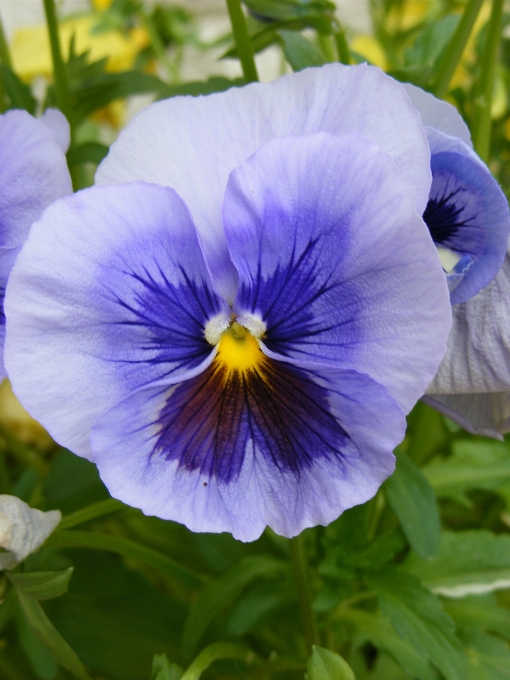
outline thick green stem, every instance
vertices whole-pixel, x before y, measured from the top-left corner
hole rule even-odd
[[[347,65],[351,63],[351,58],[350,51],[347,40],[344,28],[341,26],[339,26],[333,35],[336,44],[338,55],[338,60],[339,62]]]
[[[306,642],[309,654],[311,654],[313,645],[320,645],[319,633],[314,610],[312,607],[312,602],[308,578],[308,570],[304,547],[304,537],[302,533],[298,536],[290,539],[290,549],[298,594],[305,637]]]
[[[468,0],[463,14],[460,20],[456,30],[447,48],[445,49],[437,67],[433,89],[434,93],[440,98],[444,98],[448,91],[451,80],[460,60],[484,0]]]
[[[245,648],[231,643],[213,643],[204,649],[195,659],[181,677],[181,680],[199,680],[203,672],[215,661],[221,659],[237,659],[249,663],[253,661],[255,657],[253,653]]]
[[[226,0],[227,5],[238,55],[240,60],[245,80],[248,82],[258,81],[258,77],[251,40],[248,31],[245,17],[239,0]]]
[[[0,17],[0,59],[1,63],[8,67],[12,69],[12,63],[3,24]]]
[[[67,529],[100,517],[120,510],[126,507],[122,502],[115,499],[107,499],[90,505],[68,515],[63,518],[59,525],[59,530]]]
[[[492,120],[491,119],[491,109],[498,52],[501,37],[504,0],[493,0],[491,14],[487,29],[481,64],[481,68],[477,85],[476,92],[472,132],[474,148],[482,160],[487,161],[489,156]]]
[[[97,532],[57,530],[48,539],[45,544],[46,547],[61,548],[82,548],[116,553],[124,557],[138,560],[159,570],[179,583],[181,587],[185,586],[191,589],[197,589],[204,585],[203,577],[169,557],[157,551],[120,536]]]
[[[70,118],[70,99],[69,86],[66,68],[62,55],[58,30],[58,24],[55,4],[53,0],[43,0],[49,37],[53,65],[54,83],[57,103],[58,107],[69,120]]]

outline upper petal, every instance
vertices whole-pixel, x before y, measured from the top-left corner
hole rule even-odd
[[[429,126],[449,135],[460,138],[466,144],[470,147],[472,146],[470,131],[455,107],[448,103],[435,97],[431,94],[414,85],[406,82],[403,86],[410,99],[412,104],[420,113],[424,126]]]
[[[56,140],[53,132],[42,122],[34,118],[24,111],[14,110],[0,116],[0,246],[13,247],[21,245],[25,239],[32,223],[39,218],[44,209],[59,197],[72,193],[72,184],[64,153]]]
[[[363,65],[349,67],[335,63],[282,77],[269,84],[254,84],[205,97],[178,97],[153,104],[139,114],[121,133],[98,170],[96,180],[98,184],[119,183],[139,179],[173,187],[188,205],[203,241],[204,250],[220,293],[232,301],[236,288],[235,274],[228,257],[221,217],[222,201],[229,173],[269,139],[294,134],[308,134],[321,131],[337,134],[355,131],[387,152],[399,170],[415,184],[416,206],[421,215],[426,205],[430,184],[429,151],[419,117],[399,84],[376,68]]]
[[[6,365],[15,392],[28,411],[45,426],[56,440],[81,455],[89,456],[89,431],[97,417],[138,387],[165,377],[171,382],[181,378],[187,372],[211,361],[215,351],[204,336],[206,321],[222,313],[227,315],[226,305],[214,292],[188,210],[173,190],[153,185],[135,183],[121,186],[93,188],[56,202],[33,227],[9,279],[5,303],[7,322]]]
[[[240,286],[234,309],[241,323],[253,331],[257,323],[265,348],[295,361],[316,361],[360,370],[384,385],[404,411],[408,411],[425,390],[444,353],[451,317],[447,286],[429,232],[415,210],[412,185],[398,173],[389,156],[357,135],[334,136],[318,134],[272,140],[231,174],[225,197],[224,222],[232,259],[239,272]]]

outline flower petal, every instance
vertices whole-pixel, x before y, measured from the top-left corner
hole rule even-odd
[[[504,433],[510,432],[510,392],[496,392],[492,393],[468,394],[425,395],[422,400],[430,406],[441,412],[470,433],[482,435],[501,440]]]
[[[510,390],[510,316],[508,312],[508,306],[510,298],[510,249],[506,256],[502,267],[494,279],[476,295],[464,303],[453,307],[453,323],[446,353],[435,377],[427,390],[427,395],[433,398],[437,395],[447,395],[476,394],[506,392]]]
[[[11,248],[4,248],[0,247],[0,381],[6,377],[4,362],[5,328],[5,321],[4,306],[5,292],[9,276],[15,261],[20,251],[21,247]]]
[[[455,152],[446,151],[432,154],[431,163],[433,179],[429,201],[423,216],[435,244],[456,252],[460,258],[467,256],[469,260],[461,278],[451,293],[451,304],[463,303],[488,284],[498,272],[504,260],[510,231],[510,218],[507,200],[488,170],[480,163],[465,155]]]
[[[12,110],[0,117],[0,223],[2,227],[0,235],[0,247],[16,247],[24,242],[31,224],[40,217],[43,210],[59,197],[72,193],[72,185],[64,153],[58,144],[52,131],[43,123],[22,110]]]
[[[307,527],[330,522],[346,509],[371,498],[384,479],[394,470],[392,449],[403,438],[405,423],[402,412],[380,384],[354,371],[317,367],[302,369],[263,357],[254,372],[228,372],[217,358],[206,371],[179,385],[138,390],[101,417],[91,431],[92,449],[102,478],[113,495],[151,515],[178,521],[195,531],[230,532],[240,541],[256,540],[267,525],[280,534],[293,537]]]
[[[337,134],[357,132],[386,151],[400,171],[415,184],[417,210],[421,215],[427,203],[430,182],[429,151],[419,117],[399,84],[376,68],[363,65],[351,67],[331,64],[320,68],[307,69],[266,84],[254,84],[201,98],[177,97],[156,103],[143,110],[121,133],[98,170],[96,180],[98,184],[120,183],[138,179],[173,187],[188,205],[203,242],[204,250],[219,292],[230,301],[234,298],[237,282],[228,255],[221,218],[221,206],[229,173],[271,138],[295,134],[308,134],[321,131]]]
[[[413,105],[419,112],[424,126],[429,126],[449,135],[460,138],[466,144],[470,147],[472,147],[470,132],[466,124],[458,112],[455,107],[425,91],[420,88],[409,83],[405,83],[403,86]]]
[[[170,381],[178,379],[188,371],[212,360],[214,351],[203,335],[208,319],[222,313],[228,318],[228,308],[214,293],[192,221],[184,204],[173,190],[143,183],[120,186],[89,189],[55,203],[33,227],[13,269],[7,289],[5,305],[7,320],[6,365],[16,394],[29,412],[45,426],[56,440],[80,455],[89,456],[89,430],[97,417],[138,387],[167,376]]]
[[[70,145],[71,137],[70,125],[65,116],[58,109],[48,108],[44,113],[41,120],[52,132],[56,141],[65,154],[68,150]]]
[[[451,319],[448,291],[437,254],[425,224],[415,211],[411,184],[397,172],[388,156],[356,135],[335,136],[318,134],[305,137],[292,137],[270,141],[231,174],[225,197],[224,220],[231,256],[239,272],[240,288],[234,309],[241,323],[254,332],[250,322],[259,320],[263,342],[269,351],[296,361],[315,361],[360,370],[384,385],[406,413],[425,390],[444,353]]]

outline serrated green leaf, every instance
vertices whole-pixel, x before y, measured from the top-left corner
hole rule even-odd
[[[22,592],[29,597],[36,600],[44,600],[53,598],[62,595],[67,591],[70,579],[73,572],[73,566],[63,571],[49,572],[9,573],[7,575],[18,591]]]
[[[325,57],[319,49],[303,36],[297,32],[281,29],[278,33],[283,42],[283,49],[285,57],[294,71],[299,71],[308,67],[325,65],[326,61]]]
[[[490,441],[484,442],[468,440],[463,440],[452,443],[453,454],[445,459],[436,458],[422,470],[438,496],[452,498],[470,504],[464,493],[472,489],[496,490],[500,487],[510,484],[510,451],[508,445],[502,442]]]
[[[308,680],[355,680],[355,676],[349,664],[339,655],[329,650],[320,647],[314,646],[307,665],[308,676]]]
[[[368,640],[377,648],[385,651],[389,654],[413,677],[423,680],[436,680],[436,674],[428,660],[418,653],[412,644],[398,635],[388,620],[379,615],[360,610],[347,608],[338,610],[334,617],[354,625],[356,632],[355,644],[363,644]]]
[[[485,530],[475,530],[460,532],[442,532],[440,547],[437,557],[423,561],[411,555],[406,562],[406,570],[418,576],[429,589],[447,597],[462,597],[469,594],[479,594],[510,587],[510,535],[497,535]]]
[[[48,650],[56,661],[73,674],[79,680],[91,680],[79,658],[60,634],[54,627],[47,617],[39,603],[18,590],[17,594],[21,609],[28,623],[39,640]]]
[[[190,608],[183,632],[183,652],[185,656],[192,657],[203,634],[214,616],[220,608],[228,605],[233,601],[246,585],[256,578],[263,577],[274,577],[288,570],[288,565],[284,562],[265,555],[259,555],[245,558],[228,570],[223,575],[206,586],[199,597]]]
[[[459,627],[467,629],[477,629],[498,634],[510,641],[510,610],[499,605],[493,593],[485,595],[473,595],[458,599],[445,600],[443,604],[444,609],[454,620]]]
[[[24,83],[20,79],[8,66],[0,63],[0,78],[3,84],[5,90],[10,100],[11,108],[24,109],[33,115],[35,114],[37,103],[31,92],[30,88]]]
[[[382,611],[390,620],[398,633],[405,639],[409,640],[424,657],[429,658],[448,680],[465,680],[467,671],[466,659],[459,641],[454,632],[454,622],[442,609],[440,600],[421,585],[418,579],[412,575],[401,570],[389,568],[366,577],[371,588],[377,593]]]
[[[183,669],[176,664],[170,663],[165,653],[160,655],[155,655],[153,659],[152,672],[151,680],[179,680],[183,674]]]
[[[510,649],[506,643],[490,635],[478,633],[470,632],[464,635],[464,642],[466,647],[469,664],[469,671],[468,680],[510,680]]]
[[[389,504],[398,517],[405,534],[413,550],[424,559],[436,555],[439,547],[440,535],[440,519],[434,492],[428,481],[413,462],[406,455],[398,454],[395,471],[383,486],[384,491]]]

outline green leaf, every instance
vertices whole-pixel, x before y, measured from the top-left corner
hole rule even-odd
[[[20,80],[18,76],[6,65],[0,63],[0,77],[11,104],[11,108],[24,109],[33,115],[35,114],[37,103],[31,92],[30,88]]]
[[[9,573],[7,575],[18,591],[22,592],[29,597],[36,600],[45,600],[60,596],[66,592],[73,572],[73,566],[63,571],[49,572]]]
[[[406,66],[433,66],[440,56],[442,52],[449,43],[458,25],[460,18],[458,15],[450,14],[445,17],[428,25],[417,37],[414,41],[412,46],[406,50],[404,59]]]
[[[462,597],[469,594],[479,594],[510,587],[510,535],[497,535],[485,530],[474,530],[461,532],[443,532],[439,552],[436,558],[423,561],[411,555],[406,562],[405,568],[421,579],[426,586],[434,592],[449,597]]]
[[[308,676],[308,680],[355,680],[354,674],[351,668],[345,660],[339,655],[329,650],[314,646],[311,657],[309,658],[307,666]]]
[[[183,674],[183,669],[176,664],[170,663],[165,653],[160,655],[155,655],[153,659],[152,672],[151,680],[179,680]]]
[[[321,51],[307,39],[299,33],[281,29],[278,33],[283,42],[283,49],[285,57],[294,71],[299,71],[308,67],[325,65],[326,61]]]
[[[414,645],[419,653],[432,661],[448,680],[466,680],[466,660],[459,641],[454,632],[454,622],[442,609],[440,599],[421,586],[416,577],[401,570],[389,569],[372,574],[367,577],[368,584],[376,591],[383,613],[388,617],[399,634]]]
[[[86,672],[83,665],[75,653],[49,620],[38,602],[32,599],[19,590],[17,590],[17,594],[20,605],[24,615],[28,623],[39,640],[48,650],[56,661],[73,674],[79,680],[92,680]]]
[[[465,634],[464,638],[469,662],[469,673],[468,680],[510,680],[510,649],[506,643],[490,635],[478,633],[470,632]]]
[[[336,611],[334,617],[351,624],[356,628],[359,644],[363,644],[368,640],[377,648],[385,651],[389,654],[413,677],[419,678],[419,680],[436,680],[436,674],[427,659],[420,655],[412,644],[398,635],[388,620],[379,615],[355,609],[341,609]]]
[[[58,672],[58,665],[46,648],[40,641],[28,624],[19,607],[17,607],[18,611],[16,618],[16,622],[20,645],[29,661],[36,676],[42,680],[53,680]]]
[[[290,587],[285,587],[279,582],[267,582],[255,588],[246,594],[237,602],[228,620],[227,627],[228,632],[232,635],[238,637],[243,635],[255,628],[263,618],[275,613],[279,609],[295,601],[296,599],[296,589],[294,584]]]
[[[281,20],[304,17],[313,17],[325,15],[332,16],[335,11],[335,5],[327,0],[245,0],[245,4],[253,14],[266,19]]]
[[[439,547],[440,535],[440,519],[434,492],[428,481],[413,462],[406,455],[398,454],[395,472],[385,483],[383,487],[389,504],[398,517],[404,532],[413,550],[424,559],[436,555]]]
[[[453,454],[445,459],[437,458],[422,470],[438,496],[452,498],[469,505],[469,501],[465,495],[466,491],[473,489],[495,490],[510,483],[510,452],[507,444],[500,442],[462,440],[452,443]]]
[[[98,142],[94,142],[90,141],[70,148],[67,154],[68,165],[71,166],[87,163],[93,163],[97,165],[105,158],[110,148]]]
[[[502,637],[510,641],[510,610],[499,605],[494,594],[488,594],[486,595],[475,595],[469,596],[459,599],[452,599],[444,601],[443,605],[445,610],[454,620],[459,627],[467,629],[477,629],[498,634]]]
[[[266,577],[274,578],[289,569],[287,564],[274,558],[262,555],[245,558],[228,570],[223,575],[206,586],[199,597],[190,608],[183,632],[183,652],[185,656],[192,657],[201,638],[215,614],[223,607],[228,606],[251,581],[257,578]]]

